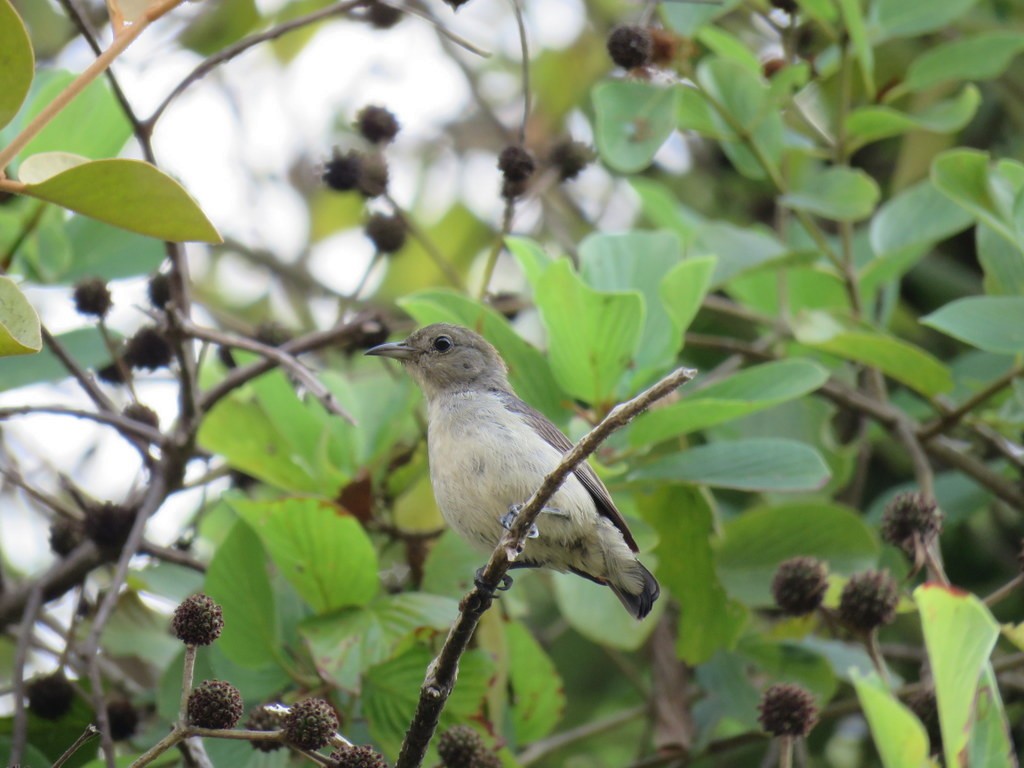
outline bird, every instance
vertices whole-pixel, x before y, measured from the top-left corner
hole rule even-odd
[[[429,470],[434,497],[448,526],[480,551],[492,551],[521,508],[573,444],[552,421],[518,397],[509,382],[507,366],[495,347],[477,333],[459,325],[440,323],[418,329],[403,341],[379,344],[364,353],[400,361],[425,395]],[[638,545],[607,489],[588,463],[583,462],[570,474],[539,515],[513,568],[543,568],[572,573],[610,588],[628,612],[639,621],[649,614],[661,591],[657,579],[637,558]]]

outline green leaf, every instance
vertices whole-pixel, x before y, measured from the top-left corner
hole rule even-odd
[[[662,303],[674,325],[677,342],[676,350],[682,346],[683,336],[696,316],[710,287],[713,273],[717,265],[717,256],[706,256],[688,259],[670,269],[661,279],[658,292]]]
[[[945,239],[965,229],[973,223],[974,218],[970,213],[941,193],[928,179],[905,189],[882,205],[872,220],[870,226],[870,243],[877,257],[915,246],[930,245]]]
[[[997,354],[1016,354],[1024,352],[1024,297],[968,297],[953,301],[921,319],[922,323],[980,349]]]
[[[541,277],[550,265],[556,261],[536,241],[523,237],[507,237],[506,245],[517,261],[531,287],[535,290]]]
[[[151,165],[142,161],[114,159],[86,162],[35,184],[26,184],[23,194],[51,202],[124,229],[170,241],[197,241],[213,243],[221,242],[220,236],[195,202],[177,182]]]
[[[0,0],[0,128],[6,126],[15,116],[27,95],[32,82],[34,70],[34,55],[28,33],[23,22],[9,0]]]
[[[642,177],[635,177],[628,181],[639,197],[644,216],[657,228],[672,231],[677,235],[684,250],[688,250],[703,219],[698,213],[680,203],[675,194],[664,185],[656,181]]]
[[[447,322],[467,326],[479,332],[498,349],[509,368],[510,381],[519,396],[556,422],[564,422],[566,411],[563,403],[565,399],[544,356],[515,332],[506,319],[494,310],[454,291],[437,289],[418,292],[398,300],[398,305],[422,325],[438,322]]]
[[[790,252],[769,231],[754,227],[741,227],[719,221],[709,221],[698,228],[692,252],[717,256],[716,267],[711,282],[711,289],[719,289],[737,276],[776,265],[790,256]]]
[[[572,628],[589,640],[600,645],[626,651],[635,651],[645,643],[657,624],[668,602],[663,599],[656,602],[650,615],[640,623],[629,615],[609,588],[599,585],[573,574],[552,573],[555,600],[562,616]]]
[[[762,71],[762,65],[756,54],[751,51],[749,45],[717,26],[704,26],[697,35],[697,40],[713,53],[723,58],[734,61],[756,75],[760,75]]]
[[[681,250],[679,241],[672,233],[634,231],[618,234],[596,233],[585,238],[579,247],[580,273],[585,282],[599,291],[636,290],[644,296],[644,324],[635,361],[637,368],[643,371],[665,367],[671,364],[682,344],[682,329],[675,323],[661,299],[660,284],[663,277],[681,264]]]
[[[970,9],[978,0],[932,0],[926,3],[906,2],[906,0],[878,0],[872,6],[871,20],[873,25],[878,28],[883,39],[915,36],[941,29]]]
[[[1002,237],[990,227],[979,223],[975,232],[977,254],[984,273],[984,284],[985,292],[991,295],[1002,295],[1017,296],[1024,295],[1024,250]]]
[[[796,642],[788,641],[777,642],[769,634],[749,633],[742,637],[735,652],[750,660],[773,681],[796,683],[811,692],[820,703],[830,701],[838,686],[837,676],[829,659],[818,650]]]
[[[512,719],[516,741],[520,744],[526,744],[542,738],[550,733],[561,719],[566,707],[566,697],[562,680],[555,665],[542,647],[521,622],[511,622],[506,625],[505,635],[508,646],[508,661],[509,675],[512,691]]]
[[[662,16],[667,26],[680,35],[689,38],[694,37],[698,30],[718,17],[726,13],[739,4],[740,0],[725,0],[715,4],[662,3],[659,7]]]
[[[659,533],[659,543],[654,552],[657,558],[656,574],[663,586],[669,590],[679,603],[680,609],[676,647],[679,658],[693,666],[706,662],[720,650],[733,648],[747,620],[745,608],[728,597],[715,572],[711,544],[715,535],[713,510],[705,493],[693,486],[665,486],[654,493],[638,497],[638,508],[642,515]]]
[[[703,57],[697,69],[697,80],[714,106],[712,116],[721,136],[723,149],[740,172],[751,178],[765,178],[765,172],[760,160],[746,144],[754,144],[760,157],[772,168],[777,168],[781,158],[783,146],[783,124],[767,84],[761,77],[734,61],[713,56]]]
[[[860,0],[839,0],[839,5],[845,25],[845,31],[849,35],[861,72],[865,90],[869,98],[874,98],[875,94],[874,73],[874,50],[868,36]]]
[[[871,142],[917,130],[943,134],[953,133],[965,127],[975,115],[981,102],[981,92],[973,85],[966,85],[956,97],[931,105],[917,114],[910,114],[885,106],[867,106],[856,110],[849,115],[846,122],[852,148],[859,148]]]
[[[88,162],[89,158],[68,152],[55,151],[34,154],[26,158],[19,167],[19,180],[26,184],[38,184],[60,173]]]
[[[823,487],[830,477],[829,469],[817,451],[803,443],[787,439],[754,438],[742,440],[717,442],[691,448],[683,453],[668,456],[640,466],[629,475],[631,480],[656,480],[675,483],[694,483],[715,487],[749,491],[769,491],[778,492],[815,490]]]
[[[634,173],[647,167],[662,145],[675,128],[677,88],[636,81],[619,80],[601,82],[592,90],[595,113],[595,135],[597,147],[604,162],[613,169],[625,173]]]
[[[990,663],[986,663],[983,668],[975,703],[974,724],[969,736],[967,764],[990,766],[994,768],[1018,768],[1018,763],[1014,758],[1015,748],[1011,738],[1010,727],[1000,694],[997,680]]]
[[[569,262],[563,259],[552,264],[538,280],[535,296],[548,336],[551,369],[561,388],[574,397],[592,404],[604,404],[616,399],[615,392],[619,380],[633,361],[641,335],[644,318],[644,302],[639,292],[601,292],[591,289],[574,273]]]
[[[407,593],[395,595],[380,595],[364,606],[309,619],[300,626],[299,632],[307,644],[314,663],[320,675],[346,691],[356,694],[360,693],[361,677],[366,670],[391,658],[403,640],[420,629],[447,630],[458,614],[458,603],[452,599],[424,593]]]
[[[884,768],[926,768],[931,765],[928,739],[926,730],[914,713],[892,694],[876,673],[865,676],[855,673],[853,680],[857,695],[872,732],[873,740],[881,758]]]
[[[682,401],[641,414],[629,428],[630,444],[636,446],[651,444],[741,417],[808,394],[819,388],[828,378],[828,371],[809,360],[794,359],[767,363],[751,367],[701,389],[684,391]]]
[[[111,280],[153,273],[167,256],[166,251],[161,241],[121,229],[84,216],[75,215],[64,225],[73,251],[73,258],[65,270],[55,278],[63,282],[72,283],[89,276],[98,276]]]
[[[100,77],[91,83],[31,140],[20,153],[25,158],[39,153],[66,152],[96,160],[115,156],[121,151],[132,132],[132,127],[106,80]],[[68,71],[47,72],[25,111],[25,121],[32,119],[63,92],[76,79],[76,74]],[[19,168],[19,179],[27,181]],[[89,130],[82,130],[83,125],[89,126]]]
[[[205,592],[221,606],[226,623],[217,644],[229,659],[242,666],[258,668],[277,663],[281,635],[275,605],[275,598],[266,569],[266,554],[258,536],[244,521],[237,521],[226,538],[216,550],[207,570]]]
[[[377,560],[375,549],[358,521],[330,503],[311,499],[293,499],[268,502],[231,501],[231,504],[258,534],[272,560],[286,579],[316,612],[322,613],[338,608],[368,603],[378,591]]]
[[[421,589],[432,594],[443,595],[459,599],[473,588],[474,572],[481,564],[482,555],[465,540],[450,530],[446,530],[434,543],[427,555]]]
[[[268,416],[267,409],[257,402],[250,402],[239,396],[231,396],[220,401],[204,418],[198,434],[199,444],[207,450],[224,456],[230,465],[267,483],[290,492],[335,495],[348,480],[348,476],[333,470],[324,474],[318,472],[311,454],[319,451],[323,443],[319,436],[305,443],[293,444]],[[291,420],[298,427],[309,420]],[[270,376],[281,376],[276,371]]]
[[[931,396],[946,392],[952,388],[952,377],[948,368],[930,354],[908,342],[867,329],[859,328],[847,329],[834,317],[824,312],[810,311],[799,315],[794,322],[794,335],[801,344],[843,358],[879,368],[883,373],[913,390]]]
[[[39,318],[35,310],[22,293],[15,282],[6,276],[0,276],[0,357],[38,353],[42,347],[41,328]]]
[[[10,359],[5,359],[3,363],[3,375],[0,379],[0,390],[9,390],[39,382],[55,382],[67,378],[71,375],[61,361],[47,349],[43,349],[38,354]],[[96,328],[84,328],[56,336],[57,340],[79,364],[86,368],[93,368],[109,362],[110,357],[101,335]]]
[[[713,108],[703,94],[694,87],[680,87],[677,100],[677,126],[680,131],[693,131],[703,136],[719,140],[723,139]],[[637,179],[630,182],[641,181],[645,180]]]
[[[730,595],[753,607],[766,607],[774,604],[769,585],[779,564],[790,557],[811,556],[827,561],[831,573],[847,576],[876,565],[880,547],[873,533],[855,511],[837,503],[795,502],[789,504],[761,507],[749,511],[726,523],[720,543],[716,548],[716,560],[719,577]]]
[[[995,78],[1008,68],[1011,62],[1024,48],[1024,33],[1011,30],[996,30],[929,46],[910,64],[902,86],[908,90],[921,91],[948,81],[977,81]]]
[[[862,170],[842,167],[832,167],[810,174],[802,179],[800,184],[780,199],[789,207],[838,221],[856,221],[870,216],[881,194],[876,181]]]
[[[999,626],[982,602],[976,596],[934,584],[925,584],[914,591],[913,595],[921,616],[922,628],[935,688],[946,764],[952,766],[964,764],[979,680],[999,635]]]
[[[949,198],[980,219],[1012,243],[1017,243],[1015,228],[1009,223],[1007,214],[1000,209],[989,176],[989,158],[986,153],[971,149],[953,149],[939,155],[932,163],[931,178],[936,187]]]
[[[390,760],[395,760],[412,716],[416,708],[425,672],[433,657],[428,649],[418,646],[412,648],[397,658],[371,668],[365,678],[361,702],[364,715],[374,742]],[[439,726],[441,730],[482,717],[484,701],[492,674],[492,663],[482,650],[470,650],[460,659],[457,683],[440,716]],[[433,765],[439,761],[432,747],[424,764]]]

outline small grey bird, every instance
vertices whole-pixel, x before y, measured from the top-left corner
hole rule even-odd
[[[400,360],[424,393],[427,405],[430,476],[435,497],[447,524],[470,543],[486,551],[492,551],[523,505],[573,444],[548,418],[517,397],[508,382],[506,365],[495,348],[477,333],[457,325],[435,324],[416,331],[403,342],[382,344],[365,353]],[[650,611],[660,592],[657,580],[637,559],[638,546],[602,482],[587,463],[582,463],[568,477],[539,516],[515,568],[547,567],[562,572],[568,571],[611,588],[630,614],[642,620]]]

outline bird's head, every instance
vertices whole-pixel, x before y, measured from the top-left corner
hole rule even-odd
[[[495,348],[480,335],[462,326],[441,323],[427,326],[416,331],[404,341],[379,345],[369,350],[364,354],[391,358],[401,361],[428,398],[454,392],[493,389],[509,390],[506,365]]]

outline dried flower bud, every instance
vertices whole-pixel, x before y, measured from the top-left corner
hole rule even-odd
[[[76,309],[81,314],[101,318],[106,316],[112,305],[112,297],[106,282],[100,278],[94,278],[81,281],[74,286],[73,297]]]
[[[243,712],[243,705],[241,695],[235,687],[226,681],[214,680],[206,680],[192,691],[187,700],[187,712],[189,724],[197,727],[217,729],[229,729],[235,727]]]
[[[293,705],[285,719],[284,726],[285,735],[289,742],[302,749],[317,750],[325,746],[339,727],[339,722],[333,707],[323,699],[315,698],[307,698]]]
[[[614,63],[626,69],[632,69],[645,66],[651,63],[654,51],[654,44],[650,33],[646,28],[635,26],[619,26],[612,31],[607,40],[607,50]]]
[[[386,144],[393,141],[400,129],[400,125],[392,112],[383,107],[371,105],[363,108],[357,115],[356,125],[361,135],[368,141],[374,144]]]
[[[842,590],[838,612],[840,620],[852,629],[864,632],[868,632],[893,621],[899,600],[897,585],[887,571],[868,571],[853,575]]]
[[[185,599],[175,610],[172,621],[172,626],[175,636],[187,645],[196,646],[210,645],[219,637],[224,625],[222,610],[220,606],[209,597],[203,594],[195,594]]]
[[[818,710],[813,695],[796,684],[776,684],[766,690],[759,705],[760,714],[759,721],[766,732],[776,736],[806,736],[818,721]]]
[[[780,564],[773,579],[771,587],[776,604],[784,614],[798,616],[813,612],[820,606],[828,587],[826,566],[820,561],[811,557],[795,557]]]
[[[935,501],[919,493],[900,493],[886,507],[882,518],[881,533],[884,540],[903,549],[910,557],[915,555],[915,538],[927,547],[942,530],[942,514]]]

